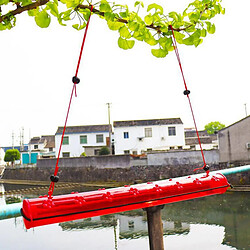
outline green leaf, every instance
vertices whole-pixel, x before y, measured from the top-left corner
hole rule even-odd
[[[161,49],[151,49],[151,53],[156,57],[158,58],[162,58],[167,57],[165,56],[169,53],[168,52],[167,50],[164,50],[160,48]]]
[[[124,39],[120,37],[119,36],[118,42],[118,46],[123,49],[125,50],[130,49],[132,49],[135,43],[135,42],[134,40],[130,40]]]
[[[175,12],[170,12],[169,15],[169,17],[176,21],[180,20],[179,19],[178,14]]]
[[[140,1],[136,1],[134,5],[135,8],[137,5],[141,5],[144,9],[144,3]]]
[[[124,11],[119,13],[122,18],[126,19],[127,18],[129,14],[128,11]]]
[[[179,44],[182,44],[182,42],[185,37],[185,35],[179,32],[174,31],[174,33],[176,40]]]
[[[144,41],[150,45],[153,46],[157,44],[158,42],[159,41],[155,40],[151,33],[147,30],[147,32],[145,32],[144,37]]]
[[[64,12],[60,13],[59,18],[60,18],[65,21],[71,20],[70,16],[72,11],[72,9],[70,9]]]
[[[28,10],[28,15],[31,16],[36,16],[36,15],[39,11],[37,7],[36,9]]]
[[[108,26],[110,30],[119,30],[123,25],[124,27],[124,24],[119,22],[107,21]]]
[[[0,0],[0,5],[5,5],[9,3],[9,0]]]
[[[74,8],[80,4],[80,0],[61,0],[62,3],[66,4],[66,6],[69,10],[69,8]]]
[[[0,31],[5,30],[6,30],[6,26],[1,23],[0,24]]]
[[[77,30],[81,30],[85,28],[86,27],[86,23],[81,24],[83,25],[77,24],[72,25],[72,27],[76,29]]]
[[[107,21],[114,21],[115,17],[115,14],[110,12],[106,12],[105,14],[104,12],[104,16]]]
[[[79,9],[79,11],[78,9],[79,13],[81,13],[86,21],[88,21],[88,20],[90,16],[90,14],[91,14],[89,9]],[[104,15],[105,17],[106,12]]]
[[[48,2],[47,5],[49,7],[51,14],[55,16],[56,17],[58,17],[58,5],[57,7],[56,3],[52,2]]]
[[[200,45],[203,41],[203,39],[196,39],[198,40],[194,40],[194,44],[196,48],[199,44]]]
[[[153,22],[153,16],[150,14],[149,14],[145,16],[144,19],[144,20],[147,25],[151,25]]]
[[[201,37],[206,37],[207,33],[206,29],[202,29],[201,32]]]
[[[158,41],[162,48],[168,51],[172,50],[173,47],[172,43],[172,39],[169,37],[161,37]]]
[[[129,21],[128,24],[128,28],[132,31],[137,31],[138,30],[140,26],[137,22],[131,21]]]
[[[193,13],[188,14],[189,20],[192,22],[197,22],[200,17],[200,13],[196,12],[191,12]]]
[[[127,27],[125,25],[119,29],[120,36],[124,38],[128,38],[127,39],[131,38],[131,35]]]
[[[187,38],[182,41],[183,44],[188,45],[193,45],[194,43],[194,38],[191,36]]]
[[[106,1],[102,1],[100,5],[100,7],[99,7],[101,12],[112,12],[112,10],[108,2]]]
[[[163,14],[163,10],[162,6],[161,6],[157,4],[153,3],[154,4],[150,4],[147,9],[147,13],[148,12],[153,9],[155,9],[155,12],[158,12],[159,14]]]
[[[144,32],[139,31],[135,31],[133,35],[133,37],[139,41],[143,41],[144,39]]]
[[[43,11],[37,13],[37,15],[35,17],[35,21],[38,26],[42,28],[46,28],[50,25],[51,19],[51,18],[47,12],[43,10]]]
[[[215,33],[215,26],[213,23],[212,25],[207,27],[207,29],[208,33],[213,34]]]

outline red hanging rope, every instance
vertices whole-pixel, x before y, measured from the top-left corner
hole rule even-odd
[[[169,25],[170,30],[171,28],[172,34],[172,40],[176,56],[178,61],[182,76],[184,84],[185,89],[184,91],[184,95],[186,95],[188,99],[189,104],[192,116],[195,128],[197,137],[198,138],[199,146],[200,148],[203,161],[204,164],[202,168],[197,168],[193,170],[195,171],[199,169],[204,169],[209,175],[209,168],[206,163],[204,154],[199,134],[197,127],[195,118],[194,113],[189,95],[190,93],[190,92],[187,87],[186,81],[184,75],[181,63],[180,56],[178,51],[177,44],[175,37],[174,32],[172,25]]]
[[[77,77],[82,56],[83,49],[85,42],[88,29],[91,15],[93,9],[93,5],[91,5],[90,15],[88,20],[87,22],[81,47],[78,61],[76,69],[75,75],[72,79],[73,83],[73,86],[70,98],[67,112],[62,134],[57,159],[55,168],[54,173],[55,174],[50,177],[51,182],[48,193],[48,195],[50,198],[53,194],[55,183],[56,182],[58,182],[59,178],[57,175],[59,168],[59,160],[62,146],[66,128],[68,118],[72,100],[74,91],[75,93],[75,97],[77,97],[76,88],[76,83],[77,85],[80,81],[81,80]]]

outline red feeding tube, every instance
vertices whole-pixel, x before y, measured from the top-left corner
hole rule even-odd
[[[219,173],[208,175],[202,174],[183,177],[140,184],[109,189],[103,189],[94,191],[55,196],[44,196],[34,199],[24,199],[21,211],[24,221],[25,227],[28,229],[34,227],[51,224],[97,216],[126,211],[144,208],[182,201],[201,197],[224,193],[230,185],[225,176]]]

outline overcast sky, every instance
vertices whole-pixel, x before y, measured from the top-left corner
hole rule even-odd
[[[78,75],[81,81],[77,88],[78,97],[73,100],[67,125],[87,125],[108,123],[108,111],[106,103],[111,102],[111,121],[140,119],[181,118],[185,127],[194,127],[187,99],[183,94],[184,87],[176,57],[173,51],[165,59],[157,59],[151,55],[151,47],[138,41],[132,50],[126,51],[119,48],[117,44],[118,35],[116,31],[109,30],[105,22],[94,15],[91,20]],[[2,31],[0,41],[1,55],[0,124],[0,146],[12,145],[12,131],[15,135],[15,145],[19,144],[20,129],[24,127],[25,143],[28,143],[29,137],[55,134],[58,125],[63,127],[72,86],[72,77],[75,73],[80,48],[84,31],[77,31],[70,27],[62,27],[54,19],[48,29],[40,29],[26,13],[17,17],[17,24],[15,28],[9,31]],[[227,126],[246,116],[245,106],[250,114],[249,98],[250,89],[249,82],[249,60],[250,56],[249,41],[250,34],[248,29],[250,0],[225,0],[221,3],[226,9],[226,15],[220,15],[215,19],[216,33],[205,38],[203,43],[198,48],[178,45],[187,84],[191,92],[190,96],[199,129],[203,129],[204,125],[212,121],[219,121]],[[145,6],[152,2],[163,3],[164,10],[168,12],[174,10],[182,11],[190,1],[186,0],[171,0],[159,1],[145,0]]]

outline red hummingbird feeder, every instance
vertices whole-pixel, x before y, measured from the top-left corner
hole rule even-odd
[[[182,201],[201,197],[224,193],[230,185],[225,176],[219,173],[211,174],[204,174],[194,175],[186,177],[182,177],[134,185],[108,189],[100,189],[96,191],[92,191],[79,193],[73,193],[65,195],[51,196],[42,196],[38,198],[30,199],[24,199],[21,211],[25,225],[27,229],[34,227],[51,224],[97,216],[126,211],[131,210],[144,208]]]

